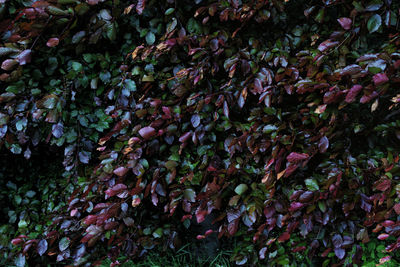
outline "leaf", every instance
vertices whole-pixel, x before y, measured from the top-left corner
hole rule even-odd
[[[144,9],[146,5],[146,0],[139,0],[136,6],[136,10],[139,15],[141,15],[142,14]]]
[[[338,248],[342,247],[343,243],[343,240],[341,236],[342,235],[336,234],[332,237],[332,242],[334,247],[337,248]]]
[[[195,202],[196,194],[194,190],[190,188],[189,189],[185,189],[183,193],[184,198],[189,201],[191,202]]]
[[[308,190],[313,191],[317,191],[319,190],[319,186],[315,179],[306,179],[305,182],[306,185]]]
[[[60,122],[58,123],[53,125],[52,128],[52,133],[55,138],[61,138],[59,137],[63,136],[63,132],[64,128],[63,124]]]
[[[84,31],[80,31],[76,33],[72,36],[72,43],[74,44],[79,43],[86,34],[86,32]]]
[[[290,234],[289,232],[285,232],[281,234],[278,239],[278,242],[282,242],[286,241],[290,239]]]
[[[125,175],[128,171],[128,169],[122,166],[120,167],[119,167],[113,171],[114,175],[115,173],[116,175],[121,177]]]
[[[359,73],[363,70],[360,66],[356,64],[352,64],[352,65],[347,66],[340,71],[340,75],[343,76],[350,75],[354,75]]]
[[[63,237],[59,242],[59,249],[61,252],[66,250],[69,246],[70,245],[70,241],[69,238],[65,237]]]
[[[358,94],[362,89],[362,86],[360,85],[354,85],[349,91],[346,96],[345,101],[345,102],[349,103],[354,102],[355,99]]]
[[[145,38],[148,45],[153,45],[155,41],[155,36],[151,31],[149,32],[148,32]]]
[[[377,238],[380,240],[384,240],[388,238],[389,236],[389,234],[385,233],[380,234]]]
[[[155,129],[149,126],[145,127],[144,127],[139,130],[139,132],[140,136],[146,140],[154,136],[155,134],[156,136],[156,132]]]
[[[37,247],[37,251],[40,256],[42,256],[47,250],[48,246],[48,242],[44,239],[40,240]]]
[[[339,22],[343,29],[348,30],[350,30],[352,26],[352,21],[351,19],[346,17],[343,17],[336,20]]]
[[[386,74],[384,73],[379,73],[373,76],[373,78],[374,84],[377,86],[381,85],[389,81],[389,80]]]
[[[4,61],[3,60],[1,67],[3,70],[8,71],[12,70],[13,69],[18,65],[18,61],[17,61],[13,59],[8,59]]]
[[[54,47],[58,45],[59,43],[59,39],[57,38],[51,38],[47,41],[46,45],[49,47]]]
[[[31,58],[32,50],[28,49],[27,49],[23,51],[17,56],[17,59],[20,65],[24,65],[29,63],[31,62]]]
[[[229,109],[228,105],[226,101],[224,101],[223,106],[223,112],[225,116],[229,119]]]
[[[334,250],[335,254],[339,259],[343,259],[346,253],[344,249],[340,248],[335,248]]]
[[[237,186],[234,191],[235,191],[236,194],[241,195],[245,193],[243,192],[246,192],[248,188],[249,187],[245,184],[241,184]]]
[[[329,139],[325,136],[321,138],[319,142],[318,146],[320,153],[325,153],[327,150],[329,146]]]
[[[14,262],[17,267],[24,267],[26,263],[26,259],[24,255],[21,252],[16,258],[15,256],[15,260]]]
[[[78,62],[73,62],[72,65],[72,69],[77,72],[81,72],[83,68],[82,64]]]
[[[197,128],[200,124],[201,119],[199,114],[195,114],[193,115],[192,115],[191,119],[191,123],[194,128]]]
[[[380,15],[378,14],[374,14],[374,15],[370,17],[367,23],[367,28],[370,33],[376,32],[380,27],[382,23],[382,19]]]
[[[291,152],[287,157],[287,161],[289,162],[293,162],[295,163],[300,161],[305,160],[309,158],[309,155],[305,153],[303,153]]]
[[[117,184],[115,185],[111,188],[108,189],[104,192],[110,197],[114,196],[116,195],[127,189],[127,186],[124,184]]]
[[[80,153],[79,151],[78,157],[79,155],[79,160],[81,163],[88,164],[89,162],[91,153],[86,151],[81,151]]]
[[[321,52],[323,52],[333,47],[335,47],[340,43],[337,41],[333,41],[329,39],[323,42],[318,46],[318,50]]]

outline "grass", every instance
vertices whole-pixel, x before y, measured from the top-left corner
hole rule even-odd
[[[204,266],[223,267],[228,267],[233,266],[229,259],[232,252],[230,251],[219,251],[216,256],[212,259],[202,259],[198,257],[192,252],[190,244],[183,247],[174,253],[171,251],[164,255],[161,255],[155,252],[150,252],[143,261],[139,262],[134,262],[126,257],[122,257],[117,260],[121,263],[121,267],[186,267],[200,267]],[[111,262],[109,259],[103,261],[100,267],[106,267],[110,266]]]

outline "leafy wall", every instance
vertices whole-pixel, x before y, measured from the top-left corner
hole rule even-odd
[[[210,1],[123,1],[79,0],[38,1],[2,1],[1,44],[0,144],[3,150],[29,159],[37,146],[55,147],[63,151],[64,177],[75,190],[65,194],[68,200],[62,210],[55,213],[52,222],[39,237],[15,237],[13,251],[18,263],[56,261],[77,264],[94,261],[100,255],[116,260],[120,254],[140,258],[153,248],[176,249],[184,238],[185,229],[212,216],[217,227],[191,238],[202,240],[215,233],[224,243],[234,237],[238,242],[231,259],[238,264],[254,264],[285,265],[305,262],[323,265],[367,262],[376,244],[386,249],[373,261],[388,262],[399,247],[400,222],[399,185],[400,94],[398,90],[400,60],[399,3],[390,1],[280,1]]]

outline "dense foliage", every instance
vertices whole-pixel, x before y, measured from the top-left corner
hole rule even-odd
[[[29,161],[32,155],[44,147],[63,152],[63,170],[58,189],[66,203],[49,211],[50,219],[42,230],[29,227],[13,239],[7,255],[20,267],[29,262],[93,263],[107,256],[114,264],[121,255],[132,259],[144,256],[152,249],[178,249],[182,243],[208,239],[215,235],[224,242],[235,239],[232,259],[236,264],[303,265],[315,264],[319,266],[350,264],[396,262],[392,258],[400,246],[400,108],[400,52],[400,3],[389,0],[356,1],[334,0],[297,1],[293,0],[170,0],[160,1],[78,0],[14,1],[0,0],[1,65],[0,120],[0,148],[9,157],[24,157]],[[212,217],[214,227],[199,234],[191,230],[194,224],[203,222]],[[23,219],[13,216],[8,223],[19,225]],[[0,177],[9,190],[17,190],[4,177]]]

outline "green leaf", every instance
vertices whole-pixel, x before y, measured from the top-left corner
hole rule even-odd
[[[59,247],[60,251],[64,251],[65,250],[69,247],[70,243],[70,241],[67,237],[63,237],[60,241],[59,243]]]
[[[173,8],[169,8],[165,11],[165,15],[170,15],[171,14],[176,10]]]
[[[28,224],[25,220],[20,220],[18,223],[18,227],[21,228],[27,228]]]
[[[152,233],[154,234],[152,234],[154,238],[160,238],[163,234],[163,230],[162,228],[158,228]]]
[[[195,199],[196,195],[194,191],[195,190],[188,188],[190,189],[186,189],[183,194],[185,199],[186,199],[191,202],[195,202]]]
[[[265,126],[264,126],[263,130],[264,131],[262,132],[267,134],[277,130],[279,128],[274,125],[267,125]]]
[[[370,33],[376,32],[380,27],[382,23],[382,20],[380,15],[376,14],[372,16],[371,16],[369,20],[368,19],[367,27]]]
[[[306,185],[308,190],[313,191],[318,191],[319,189],[318,183],[317,183],[315,179],[306,179],[305,182]]]
[[[234,191],[235,191],[236,194],[241,195],[245,192],[247,191],[248,187],[246,184],[241,184],[237,186]]]
[[[82,71],[83,67],[81,63],[77,62],[73,62],[72,65],[73,70],[77,72],[78,72]]]
[[[155,36],[152,32],[148,32],[145,38],[148,45],[153,45],[155,41]]]
[[[132,92],[136,91],[137,87],[136,89],[136,84],[133,80],[129,79],[126,79],[125,81],[125,85],[128,90]]]

